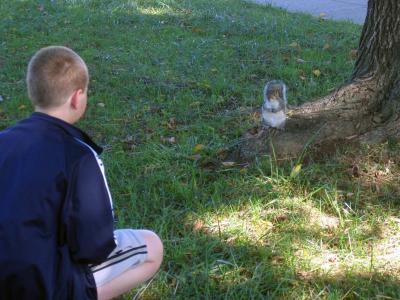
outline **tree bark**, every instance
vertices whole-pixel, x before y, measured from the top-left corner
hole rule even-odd
[[[334,149],[338,145],[351,142],[374,143],[381,142],[389,138],[400,138],[400,0],[369,0],[367,17],[363,29],[359,45],[358,56],[352,76],[347,85],[339,88],[333,93],[319,100],[289,110],[285,130],[281,132],[264,129],[260,127],[247,132],[239,145],[237,153],[241,159],[247,160],[260,154],[273,153],[280,157],[296,156],[309,149],[313,151],[326,151]]]

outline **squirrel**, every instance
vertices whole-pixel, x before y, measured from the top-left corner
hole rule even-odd
[[[261,109],[262,121],[263,126],[267,128],[273,127],[271,128],[283,129],[285,125],[286,118],[286,114],[287,102],[286,93],[287,87],[282,81],[278,80],[274,80],[266,83],[263,93],[264,101]]]

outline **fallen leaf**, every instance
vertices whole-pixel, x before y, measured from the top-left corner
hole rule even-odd
[[[176,120],[175,118],[170,118],[168,122],[167,121],[167,125],[168,129],[173,130],[175,130],[177,125]]]
[[[348,136],[347,135],[346,140],[351,140],[359,136],[357,135],[359,134],[353,134],[355,135]]]
[[[275,216],[274,221],[277,222],[281,222],[286,221],[289,217],[288,213],[286,212],[282,212],[284,213],[278,214],[279,215]]]
[[[201,231],[204,227],[204,222],[201,220],[197,220],[194,225],[193,227],[193,231],[197,232]]]
[[[288,63],[290,61],[291,57],[289,54],[283,54],[282,57],[283,57],[283,61],[286,63]]]
[[[295,166],[292,170],[290,176],[290,178],[295,178],[300,173],[302,166],[302,164],[299,164]]]
[[[277,256],[279,255],[272,257],[271,262],[272,265],[278,265],[283,264],[283,263],[285,260],[283,256]]]
[[[350,56],[353,60],[357,59],[358,55],[358,50],[356,49],[352,49],[350,52]]]
[[[360,178],[360,171],[358,166],[357,165],[353,165],[351,171],[351,175],[358,178],[359,176]]]
[[[211,85],[207,82],[203,82],[199,85],[202,89],[207,90],[211,90]]]
[[[22,110],[26,109],[26,105],[20,105],[18,108],[18,110]]]
[[[298,58],[295,60],[299,63],[303,63],[301,64],[306,63],[306,61],[300,58]]]
[[[227,161],[220,163],[225,167],[231,167],[235,165],[236,163],[232,161]]]
[[[331,47],[332,46],[328,43],[326,43],[325,45],[324,43],[323,49],[326,50],[330,49]]]
[[[204,149],[204,145],[202,144],[196,144],[193,148],[193,152],[195,153],[199,153]]]
[[[161,136],[161,138],[160,138],[163,143],[170,144],[176,144],[176,139],[173,135],[172,137],[167,137]]]
[[[382,123],[382,117],[378,115],[376,115],[374,116],[372,121],[375,123]]]
[[[195,27],[194,27],[190,30],[195,33],[199,33],[203,32],[203,30],[199,28]]]
[[[226,244],[227,243],[231,245],[235,242],[237,242],[235,241],[239,238],[236,236],[232,236],[230,237],[226,240]]]
[[[189,105],[192,107],[199,106],[202,104],[198,101],[194,101],[196,102],[193,102]]]
[[[314,275],[313,274],[312,272],[302,271],[297,271],[296,274],[299,279],[304,281],[308,281],[312,279]]]
[[[227,156],[228,152],[229,151],[225,148],[222,148],[218,149],[218,150],[216,154],[221,158],[225,158]]]
[[[321,71],[319,69],[315,69],[314,71],[313,69],[313,73],[316,77],[320,77],[321,75]]]
[[[293,43],[289,44],[290,47],[295,48],[299,47],[299,43],[295,42],[291,42]]]
[[[240,169],[240,173],[243,174],[247,173],[248,170],[247,167],[243,167],[245,168]]]
[[[300,79],[304,81],[306,80],[306,77],[301,75],[300,74]]]
[[[96,106],[103,108],[105,107],[105,104],[101,102],[96,104],[98,105]]]
[[[138,143],[139,145],[140,141],[137,137],[131,135],[127,135],[124,139],[121,139],[122,144],[122,148],[126,151],[130,151],[135,149]]]
[[[264,227],[262,228],[267,229],[269,230],[273,229],[274,225],[273,223],[267,220],[260,220],[258,224],[258,225]]]

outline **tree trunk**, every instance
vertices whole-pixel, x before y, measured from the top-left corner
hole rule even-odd
[[[378,143],[391,137],[400,139],[400,9],[400,0],[369,0],[367,17],[362,33],[359,46],[358,56],[351,79],[348,84],[340,88],[330,95],[319,100],[289,110],[285,130],[272,134],[271,130],[267,130],[260,128],[247,133],[238,147],[238,153],[242,159],[246,160],[260,154],[273,152],[280,157],[297,156],[307,149],[324,151],[334,149],[336,145],[351,142]]]

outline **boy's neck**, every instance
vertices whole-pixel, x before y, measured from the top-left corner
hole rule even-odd
[[[43,113],[48,115],[62,120],[70,124],[74,124],[76,121],[67,114],[61,109],[57,108],[49,109],[44,109],[39,107],[35,107],[35,112],[38,112]]]

